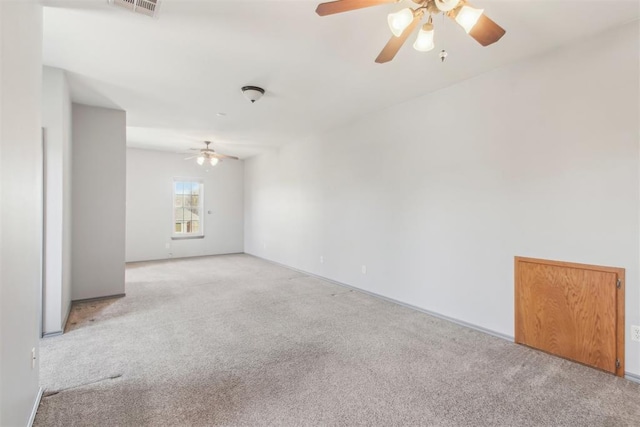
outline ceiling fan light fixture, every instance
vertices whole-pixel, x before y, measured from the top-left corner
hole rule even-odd
[[[214,149],[210,147],[211,141],[204,141],[206,148],[199,150],[199,154],[192,156],[186,158],[185,160],[190,160],[196,158],[197,164],[201,166],[207,163],[214,166],[224,159],[239,160],[239,158],[234,156],[217,153]],[[192,149],[193,150],[198,150],[198,149]]]
[[[399,37],[403,32],[411,23],[414,17],[413,10],[409,8],[406,8],[396,12],[388,15],[388,22],[390,29],[394,36]]]
[[[419,32],[417,37],[413,45],[414,49],[421,52],[427,52],[434,49],[434,29],[433,24],[429,23],[425,23],[422,27]]]
[[[455,17],[455,21],[468,33],[472,30],[475,25],[484,12],[484,9],[477,9],[467,5],[463,5],[457,12]]]
[[[438,10],[445,12],[451,11],[452,10],[456,8],[456,7],[460,2],[460,0],[435,0],[435,4]]]
[[[374,61],[381,64],[391,62],[413,32],[418,27],[426,13],[430,18],[429,23],[431,23],[431,17],[441,14],[445,17],[456,21],[467,32],[470,37],[483,46],[489,46],[500,40],[507,31],[484,14],[484,10],[472,7],[467,0],[410,0],[415,4],[414,9],[406,8],[388,15],[388,24],[393,34]],[[330,0],[318,5],[316,12],[321,16],[336,14],[391,3],[399,3],[400,0]],[[414,48],[418,50],[432,50],[427,34],[421,34],[414,44]],[[446,52],[442,51],[440,57],[443,62],[446,57]]]
[[[258,100],[264,95],[265,91],[264,89],[256,86],[245,86],[241,88],[243,94],[251,103],[255,103]]]

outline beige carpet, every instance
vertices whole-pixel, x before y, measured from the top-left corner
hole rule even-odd
[[[640,426],[640,385],[417,312],[410,309],[295,272],[244,254],[132,264],[127,267],[126,297],[96,306],[94,311],[84,314],[65,335],[41,341],[41,378],[46,391],[36,417],[35,426],[94,426],[337,425],[538,426]]]

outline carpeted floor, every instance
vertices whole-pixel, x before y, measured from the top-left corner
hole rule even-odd
[[[35,421],[35,426],[90,426],[337,425],[537,426],[640,426],[640,385],[420,313],[416,311],[314,278],[244,254],[131,264],[126,269],[126,297],[85,309],[65,335],[41,341],[41,379],[46,390]]]

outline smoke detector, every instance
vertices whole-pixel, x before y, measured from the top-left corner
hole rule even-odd
[[[160,0],[108,0],[110,4],[127,9],[135,13],[136,13],[152,17],[157,17],[158,7],[159,9]]]

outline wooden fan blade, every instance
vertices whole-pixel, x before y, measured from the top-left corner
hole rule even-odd
[[[477,22],[473,27],[469,33],[469,35],[477,41],[483,46],[487,46],[496,42],[507,32],[492,20],[485,15],[483,13]]]
[[[319,4],[315,12],[320,16],[324,16],[369,7],[387,3],[394,3],[399,0],[338,0]]]
[[[213,156],[218,158],[221,159],[228,159],[239,160],[239,158],[234,156],[230,156],[218,153],[214,153]]]
[[[423,11],[419,11],[416,15],[413,20],[409,25],[403,32],[399,37],[393,36],[390,39],[378,56],[375,61],[377,63],[385,63],[390,61],[394,58],[401,47],[402,47],[406,40],[420,22],[423,15]]]
[[[194,155],[196,156],[191,156],[184,159],[185,160],[191,160],[191,159],[199,157],[199,155]]]

